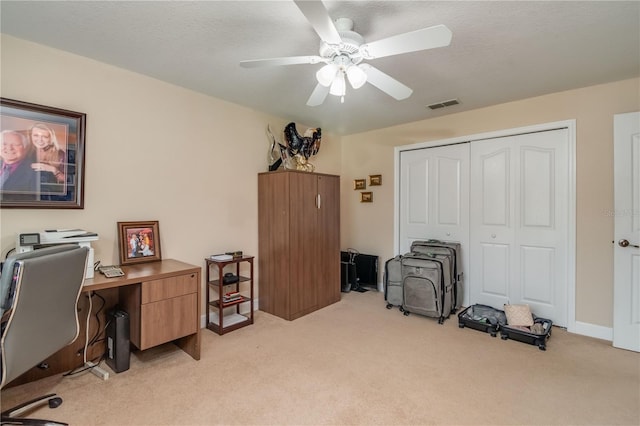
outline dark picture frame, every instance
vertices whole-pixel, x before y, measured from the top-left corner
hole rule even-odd
[[[373,193],[371,192],[361,192],[361,197],[360,202],[365,203],[373,202]]]
[[[4,98],[0,98],[0,150],[0,208],[41,208],[84,209],[84,175],[86,114],[57,108]]]
[[[159,228],[159,221],[131,221],[129,222],[117,222],[120,260],[120,265],[125,265],[156,261],[161,260],[161,250]]]
[[[369,185],[372,186],[378,186],[382,185],[382,177],[379,173],[378,175],[369,175]]]

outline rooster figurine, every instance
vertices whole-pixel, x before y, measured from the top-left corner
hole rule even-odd
[[[268,140],[270,144],[268,153],[269,167],[269,171],[274,171],[282,166],[285,169],[312,172],[315,170],[315,166],[308,161],[308,158],[318,153],[321,141],[321,128],[311,128],[306,131],[303,136],[299,135],[293,122],[287,125],[284,130],[285,144],[280,143],[273,134],[268,125],[266,131]]]
[[[313,128],[309,129],[305,132],[304,136],[300,136],[297,131],[295,123],[292,122],[287,124],[284,130],[284,134],[288,149],[290,154],[294,156],[300,154],[307,160],[312,156],[317,154],[320,148],[321,140],[321,128]]]

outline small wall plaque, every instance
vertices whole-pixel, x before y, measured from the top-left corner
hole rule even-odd
[[[373,202],[373,193],[371,192],[361,192],[361,202]]]

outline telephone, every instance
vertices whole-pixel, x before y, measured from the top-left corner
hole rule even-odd
[[[125,275],[123,271],[119,266],[113,265],[110,265],[106,266],[102,266],[98,268],[99,272],[106,276],[104,277],[110,278],[123,276]]]
[[[227,285],[228,284],[237,283],[239,280],[239,278],[235,275],[232,273],[225,273],[225,275],[223,277],[223,284]]]

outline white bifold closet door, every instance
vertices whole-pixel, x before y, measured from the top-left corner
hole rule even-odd
[[[435,239],[460,242],[462,246],[461,256],[464,270],[468,270],[469,262],[468,248],[469,226],[469,142],[452,145],[403,151],[400,154],[400,192],[399,225],[399,243],[400,253],[407,253],[414,240]],[[467,305],[469,301],[467,288],[464,277],[458,292],[458,303]]]
[[[569,196],[569,138],[567,128],[471,142],[470,157],[470,269],[467,279],[470,284],[470,301],[499,307],[506,303],[527,303],[537,316],[550,319],[558,326],[567,326],[567,315]]]

